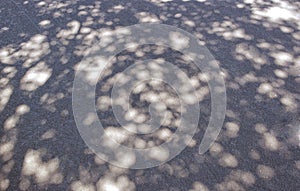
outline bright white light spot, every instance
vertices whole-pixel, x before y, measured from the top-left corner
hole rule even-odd
[[[236,167],[238,164],[238,162],[236,158],[234,158],[236,157],[228,153],[226,153],[220,158],[219,163],[220,165],[226,167]]]
[[[269,133],[265,133],[264,135],[264,139],[266,148],[273,151],[278,150],[279,146],[279,143],[275,136]]]
[[[41,62],[34,67],[28,70],[27,72],[21,80],[21,89],[23,89],[28,91],[32,91],[43,85],[49,79],[51,75],[52,69],[51,69],[43,62]]]
[[[49,20],[44,20],[40,22],[39,25],[44,26],[48,25],[52,22]]]
[[[273,89],[273,87],[268,83],[263,83],[258,87],[257,91],[262,94],[265,94],[272,91]]]
[[[169,155],[169,151],[161,147],[153,147],[151,150],[151,152],[149,154],[150,157],[159,161],[164,161],[168,159]]]
[[[277,77],[282,78],[287,78],[288,76],[288,74],[284,71],[278,69],[277,68],[274,72]]]

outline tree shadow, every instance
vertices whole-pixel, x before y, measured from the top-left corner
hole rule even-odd
[[[300,164],[299,139],[300,134],[299,85],[300,81],[299,70],[300,53],[299,42],[300,38],[299,13],[299,2],[274,0],[266,1],[217,1],[213,0],[183,1],[176,0],[160,1],[153,0],[145,1],[49,1],[1,1],[0,16],[0,67],[1,71],[0,86],[0,113],[1,131],[0,155],[1,159],[0,190],[236,190],[299,190]],[[202,138],[210,116],[210,94],[205,81],[201,77],[201,71],[196,70],[193,63],[185,59],[179,51],[154,45],[139,46],[134,50],[125,50],[117,55],[103,80],[97,84],[97,96],[108,96],[112,89],[111,82],[117,74],[136,61],[147,59],[163,59],[176,65],[199,84],[196,89],[198,93],[201,112],[199,127],[193,139],[183,151],[172,160],[153,168],[142,170],[132,170],[115,167],[99,158],[86,146],[77,129],[72,110],[72,89],[76,68],[87,52],[90,46],[99,41],[103,32],[110,32],[123,26],[156,22],[177,27],[193,34],[209,49],[219,63],[226,82],[227,102],[226,118],[220,135],[208,152],[203,155],[198,155],[198,147]],[[106,126],[120,128],[104,98],[103,102],[96,100],[98,116]],[[136,100],[142,96],[138,95],[132,100],[147,117],[147,111],[141,110],[150,104],[146,101]],[[160,145],[163,140],[157,134],[152,137],[143,137]],[[123,143],[134,148],[136,139],[131,137]],[[148,85],[147,92],[161,92]],[[175,107],[169,106],[167,110],[174,114]]]

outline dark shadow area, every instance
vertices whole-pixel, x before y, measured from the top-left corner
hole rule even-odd
[[[100,191],[147,190],[197,191],[216,190],[220,191],[257,190],[300,190],[300,104],[300,13],[300,3],[290,0],[255,1],[251,0],[224,1],[210,0],[186,1],[177,0],[121,1],[87,1],[69,0],[63,1],[39,0],[25,1],[0,1],[0,139],[0,190],[57,190]],[[107,100],[112,88],[111,80],[128,66],[140,60],[153,59],[163,59],[179,67],[193,80],[201,109],[199,127],[193,139],[181,153],[169,162],[154,168],[142,170],[132,170],[115,167],[97,157],[86,145],[77,130],[72,111],[72,90],[74,77],[79,63],[92,45],[100,40],[104,32],[111,32],[121,27],[141,23],[154,23],[166,24],[177,27],[193,34],[208,48],[219,64],[226,83],[227,101],[226,118],[220,135],[209,151],[202,155],[198,155],[198,148],[210,115],[210,93],[202,74],[191,61],[185,59],[181,53],[169,48],[152,45],[139,46],[134,50],[125,50],[118,54],[104,77],[97,85],[95,101],[99,117],[108,128],[114,127],[116,132],[120,128],[114,117]],[[141,97],[148,92],[160,93],[164,91],[148,83],[144,93],[131,95],[131,102],[146,119],[149,113],[145,109],[151,104]],[[130,137],[122,143],[135,147],[140,148],[142,137],[154,144],[160,144],[167,138],[158,133],[153,136]],[[166,108],[175,120],[180,111],[174,103],[177,97],[172,94],[170,104]],[[170,133],[176,130],[176,125],[170,123],[163,127]],[[166,92],[172,92],[171,88]]]

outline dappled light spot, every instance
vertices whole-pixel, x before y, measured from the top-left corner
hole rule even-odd
[[[184,36],[181,33],[171,32],[170,31],[169,38],[171,42],[172,47],[173,47],[177,50],[182,50],[188,47],[190,42],[189,41],[188,37]]]
[[[186,143],[188,147],[195,147],[197,145],[197,141],[193,139],[190,140],[190,141]]]
[[[6,174],[8,174],[11,170],[12,169],[14,164],[13,160],[11,160],[5,165],[3,165],[2,169],[1,167],[0,178],[0,190],[8,190],[6,189],[10,186],[11,180],[10,182],[9,178],[7,178]]]
[[[3,59],[9,55],[9,51],[10,50],[6,49],[2,48],[4,49],[0,49],[0,58]]]
[[[27,105],[23,104],[21,105],[19,105],[16,109],[16,113],[12,115],[5,120],[4,125],[3,125],[5,130],[7,130],[7,131],[12,129],[15,128],[19,121],[21,116],[29,112],[30,110],[30,109]]]
[[[96,117],[98,116],[93,113],[87,113],[87,114],[83,121],[83,124],[89,126],[95,122],[98,118]]]
[[[275,63],[280,66],[288,66],[289,63],[293,62],[294,57],[293,56],[291,53],[283,52],[275,52],[270,55],[275,58]]]
[[[246,191],[246,189],[244,189],[242,185],[241,186],[238,182],[231,180],[227,181],[225,181],[220,184],[218,184],[215,186],[217,191]]]
[[[189,173],[189,168],[188,164],[184,161],[183,160],[180,160],[176,161],[172,161],[170,164],[170,165],[172,169],[168,169],[171,170],[173,176],[177,177],[178,178],[184,178],[188,177],[190,172]]]
[[[225,32],[223,35],[226,40],[232,40],[236,38],[243,38],[247,40],[251,40],[252,38],[252,37],[246,34],[244,29],[237,29],[231,32]]]
[[[146,122],[147,118],[148,117],[144,114],[140,114],[136,116],[137,117],[133,119],[134,122],[142,124],[140,123],[142,123]],[[146,132],[151,132],[152,130],[148,131]],[[136,129],[135,132],[137,131]]]
[[[280,78],[287,78],[288,76],[288,75],[285,71],[277,69],[275,70],[274,71],[275,75]]]
[[[105,185],[101,187],[100,190],[107,191],[120,191],[120,189],[118,187],[111,183],[108,182],[104,184]]]
[[[24,191],[28,190],[31,184],[30,180],[27,178],[22,178],[19,184],[19,189],[23,191]]]
[[[263,83],[258,87],[257,91],[262,94],[265,94],[270,92],[274,89],[273,88],[269,83]]]
[[[67,22],[67,27],[70,29],[64,29],[59,31],[56,36],[61,39],[63,44],[67,45],[68,43],[69,42],[65,39],[72,39],[76,36],[74,36],[78,31],[80,27],[81,23],[75,20],[74,20],[72,21],[68,23]]]
[[[250,72],[241,77],[235,78],[235,79],[239,84],[243,86],[247,85],[247,83],[253,83],[258,81],[258,77],[254,75],[256,74],[254,72]]]
[[[125,167],[130,168],[130,166],[134,165],[136,161],[136,157],[134,153],[132,152],[118,152],[116,153],[115,154],[116,158],[116,162],[122,166]]]
[[[9,179],[2,179],[1,177],[0,184],[0,189],[2,190],[6,190],[8,187],[10,182]]]
[[[67,117],[69,115],[69,111],[65,109],[66,110],[62,110],[60,113],[61,116],[63,117]]]
[[[128,110],[125,115],[125,119],[128,121],[132,120],[137,117],[138,111],[135,109],[132,108]]]
[[[0,50],[5,56],[0,56],[0,61],[5,64],[9,64],[11,65],[16,64],[20,57],[25,57],[24,61],[22,65],[23,67],[27,68],[29,67],[37,61],[41,59],[41,57],[49,53],[49,43],[46,41],[47,39],[46,35],[36,34],[29,39],[29,41],[21,43],[20,45],[20,49],[15,50],[15,49],[9,47],[5,47],[1,49]]]
[[[1,171],[2,169],[2,173],[7,173],[11,172],[11,171],[15,164],[14,160],[9,160],[4,166],[3,164]],[[3,174],[0,173],[0,176],[4,177]]]
[[[153,147],[149,154],[149,158],[150,157],[156,160],[160,161],[164,161],[168,159],[169,157],[169,151],[167,149],[160,147]]]
[[[239,28],[238,24],[235,23],[229,20],[225,20],[222,22],[217,22],[217,21],[212,23],[212,29],[211,27],[208,31],[209,34],[215,34],[219,36],[221,36],[226,40],[231,40],[239,38],[249,40],[251,40],[253,37],[247,34],[246,33],[244,29],[240,28]]]
[[[118,175],[126,174],[128,172],[127,169],[118,167],[113,165],[109,165],[109,170],[106,174],[109,176],[113,177],[114,175],[114,177]]]
[[[276,137],[270,133],[264,133],[263,140],[264,138],[264,146],[268,149],[272,151],[275,151],[279,149],[280,145],[280,144]]]
[[[234,180],[242,183],[249,186],[254,184],[255,182],[255,176],[250,172],[240,170],[236,170],[231,173],[230,174],[231,179],[235,179]]]
[[[165,128],[160,128],[160,130],[158,130],[157,135],[158,133],[158,138],[160,138],[162,140],[167,141],[170,137],[171,139],[171,137],[173,133],[169,130],[171,129]]]
[[[189,191],[209,191],[209,190],[203,183],[196,181],[198,182],[194,182],[193,184],[193,188],[188,190]]]
[[[125,130],[118,128],[112,127],[109,127],[105,128],[105,144],[107,144],[113,146],[114,144],[114,140],[117,141],[120,143],[126,140],[129,135]],[[113,140],[111,140],[112,138]]]
[[[174,175],[174,170],[172,166],[172,165],[169,164],[169,163],[165,163],[159,166],[158,167],[162,173],[167,173],[172,176]]]
[[[226,130],[226,135],[231,138],[234,138],[238,136],[239,129],[240,129],[239,125],[233,122],[228,122],[225,124]]]
[[[52,22],[49,20],[44,20],[40,22],[39,25],[44,26],[48,25]]]
[[[257,175],[262,178],[265,179],[270,179],[274,177],[275,176],[275,172],[274,169],[268,166],[264,165],[258,165],[256,171]]]
[[[138,13],[137,13],[135,17],[138,19],[139,19],[140,22],[150,23],[153,22],[159,22],[159,19],[156,15],[148,13],[149,12],[140,12]]]
[[[226,112],[226,116],[230,118],[237,118],[237,114],[231,110],[229,109],[227,109]]]
[[[46,5],[48,4],[44,1],[41,1],[37,3],[37,6],[41,7]]]
[[[7,84],[8,86],[9,81],[14,77],[17,72],[16,67],[8,66],[6,66],[6,68],[5,66],[1,72],[2,78],[0,80],[1,80],[0,83],[2,88],[4,88]]]
[[[55,130],[53,129],[51,129],[47,131],[41,136],[41,140],[45,140],[53,138],[55,135]]]
[[[232,191],[236,191],[247,190],[246,187],[249,186],[253,185],[255,182],[255,176],[250,172],[239,170],[233,170],[235,171],[231,171],[229,175],[224,178],[224,181],[216,185],[217,190],[228,191],[228,190]]]
[[[234,54],[237,60],[243,61],[246,60],[250,60],[253,65],[254,68],[258,70],[260,70],[262,66],[268,63],[268,60],[264,54],[260,53],[260,51],[254,46],[250,45],[246,43],[240,43],[236,45],[236,46]]]
[[[1,96],[0,99],[0,111],[2,111],[5,107],[10,98],[10,97],[13,92],[13,86],[9,86],[9,85],[4,88],[1,88],[0,91]]]
[[[86,27],[82,27],[80,30],[81,33],[86,34],[90,33],[91,32],[91,28]]]
[[[277,130],[273,132],[276,133],[276,137],[277,137],[282,140],[281,143],[282,143],[281,146],[283,147],[282,149],[288,146],[296,147],[300,147],[300,127],[299,122],[297,122],[295,123],[289,124],[284,127],[281,127],[277,129]]]
[[[299,54],[300,26],[299,3],[291,0],[244,0],[237,2],[228,0],[223,2],[204,0],[148,0],[143,2],[137,1],[90,1],[82,2],[69,0],[62,2],[43,0],[42,1],[4,2],[0,12],[5,14],[0,31],[1,37],[0,60],[0,109],[2,126],[0,148],[0,190],[57,190],[94,191],[98,190],[120,191],[143,190],[186,190],[195,191],[220,190],[229,191],[267,189],[283,190],[295,188],[300,169],[300,162],[297,158],[300,144],[299,107]],[[176,95],[159,89],[164,85],[154,81],[141,84],[133,89],[129,102],[134,106],[124,113],[128,123],[125,129],[121,128],[116,120],[111,119],[111,103],[110,96],[111,88],[119,77],[125,82],[129,77],[116,74],[138,59],[145,59],[161,57],[160,64],[150,63],[156,76],[162,76],[165,62],[169,59],[187,73],[191,83],[195,90],[195,97],[183,84],[181,90],[183,101],[190,104],[200,103],[202,112],[197,132],[184,151],[174,159],[158,167],[146,170],[131,170],[124,168],[119,168],[109,164],[89,150],[80,138],[72,117],[71,100],[72,83],[78,64],[94,42],[109,53],[118,48],[112,44],[116,41],[126,41],[128,50],[121,53],[111,60],[103,72],[103,79],[95,93],[101,95],[95,99],[98,116],[89,115],[85,116],[84,124],[92,124],[102,116],[106,135],[102,141],[92,140],[112,148],[117,148],[119,143],[132,148],[143,149],[156,146],[178,137],[171,137],[180,123],[179,116],[186,109],[178,107],[180,101]],[[167,51],[165,47],[141,47],[124,37],[132,32],[118,29],[123,27],[139,23],[162,23],[178,27],[194,34],[202,45],[206,45],[219,62],[228,92],[226,118],[223,133],[206,154],[200,155],[196,152],[210,109],[210,93],[206,82],[214,77],[194,69],[188,60]],[[92,84],[99,74],[94,68],[100,68],[109,60],[105,57],[96,57],[83,65],[84,77]],[[148,136],[135,136],[127,130],[147,133],[153,130],[146,125],[142,126],[136,124],[146,123],[151,117],[151,111],[163,114],[162,125],[156,132]],[[125,166],[130,167],[137,161],[133,153],[115,152],[115,159]],[[173,32],[169,37],[178,49],[189,48],[190,42]],[[156,160],[165,160],[170,153],[168,150],[158,149],[144,157],[152,157]],[[114,100],[123,108],[128,108],[128,99]],[[139,80],[153,75],[148,72],[136,72]],[[205,60],[204,55],[186,54],[191,58],[198,56]],[[115,29],[119,31],[116,39],[112,37]],[[144,103],[152,109],[141,109]],[[115,142],[107,138],[115,138]]]
[[[101,96],[97,98],[97,108],[102,111],[107,111],[111,106],[111,98],[107,96]]]
[[[10,48],[8,48],[4,47],[6,48],[1,48],[0,51],[0,61],[4,64],[12,64],[15,62],[12,60],[12,56],[11,53],[14,52],[14,49]]]
[[[15,114],[11,116],[6,119],[4,123],[4,128],[5,130],[9,130],[15,128],[16,126],[19,121],[19,115],[18,115]]]
[[[27,57],[27,59],[23,62],[23,66],[24,68],[28,68],[32,66],[35,62],[40,61],[42,57],[46,55],[50,52],[49,48],[49,44],[47,41],[47,36],[38,34],[34,36],[27,42],[22,44],[22,46],[21,50],[12,54],[12,58],[22,56]]]
[[[52,159],[46,162],[43,162],[42,158],[43,154],[44,156],[43,151],[29,149],[27,152],[24,159],[22,171],[22,175],[27,176],[34,176],[37,183],[42,185],[45,184],[59,184],[62,182],[63,178],[62,174],[59,171],[59,159],[57,158]]]
[[[292,33],[293,38],[297,40],[300,40],[300,32],[296,32]]]
[[[45,93],[45,94],[41,96],[40,101],[42,104],[46,105],[50,105],[54,103],[58,100],[64,98],[64,94],[59,92],[55,94],[49,93]]]
[[[158,6],[164,6],[165,4],[164,3],[172,2],[174,0],[148,0],[152,3],[153,3]]]
[[[297,7],[285,1],[279,1],[273,0],[273,2],[277,2],[277,6],[270,6],[264,9],[261,9],[257,8],[253,9],[253,12],[256,17],[254,18],[260,18],[256,16],[264,17],[268,19],[273,22],[284,21],[297,21],[300,17]]]
[[[52,69],[48,67],[45,63],[46,62],[40,62],[35,66],[29,69],[21,80],[21,89],[28,91],[33,91],[35,90],[46,83],[46,82],[50,77],[52,73]]]
[[[134,142],[134,147],[138,149],[145,149],[147,146],[147,142],[142,139],[138,138],[136,138],[136,140]]]
[[[256,132],[260,133],[261,134],[265,133],[268,129],[266,128],[264,124],[259,123],[255,125],[255,128]]]
[[[94,185],[92,184],[85,184],[79,181],[75,181],[77,182],[73,182],[71,185],[71,190],[74,191],[96,191],[96,189]]]
[[[100,69],[104,69],[105,65],[108,61],[107,58],[99,56],[96,56],[98,57],[88,59],[84,61],[83,60],[80,64],[82,64],[82,68],[78,68],[79,66],[79,64],[75,66],[74,69],[77,70],[82,70],[84,71],[86,75],[83,75],[90,84],[94,84],[95,83],[95,79],[97,79],[99,74]],[[102,87],[102,91],[106,91],[104,90],[109,87],[112,84],[107,84],[106,86]],[[108,83],[113,83],[115,79],[114,79]],[[107,71],[108,70],[105,71],[109,74],[110,72],[109,70]],[[91,61],[93,64],[95,65],[91,65]]]
[[[234,155],[233,155],[229,153],[224,153],[219,160],[219,164],[222,166],[227,167],[237,167],[238,163],[238,162]]]
[[[19,115],[23,115],[29,112],[30,111],[30,107],[28,105],[22,104],[23,105],[19,105],[16,109],[16,114]]]
[[[221,144],[214,142],[216,143],[212,143],[214,144],[210,147],[209,151],[212,156],[217,156],[218,155],[224,150],[222,146],[221,145]]]
[[[182,99],[186,102],[184,103],[190,104],[190,105],[198,103],[199,99],[198,101],[198,97],[192,94],[187,93],[183,95],[182,94],[181,99]]]
[[[105,161],[97,155],[96,156],[95,154],[94,159],[95,164],[99,165],[103,165],[107,162]]]
[[[8,155],[10,154],[8,153],[11,153],[14,147],[14,142],[12,139],[12,141],[4,143],[0,145],[0,154],[1,156]]]
[[[184,24],[190,27],[195,27],[196,25],[193,21],[189,20],[186,20],[185,22],[184,20]]]
[[[106,10],[109,12],[118,13],[122,10],[126,8],[125,7],[121,5],[116,5],[111,8],[112,9]]]
[[[9,28],[7,27],[3,27],[1,28],[0,29],[0,33],[2,33],[9,30]]]
[[[286,106],[288,110],[296,110],[298,108],[298,104],[296,102],[293,97],[289,96],[285,96],[281,98],[280,101],[282,104]]]
[[[259,160],[261,158],[259,152],[253,149],[249,152],[249,154],[250,158],[254,160]]]
[[[227,87],[229,87],[229,88],[237,90],[240,89],[240,85],[238,83],[234,82],[229,82],[231,83],[228,83]]]
[[[122,190],[130,191],[134,191],[135,189],[135,184],[131,181],[130,181],[128,177],[124,176],[119,176],[121,177],[114,178],[108,177],[104,177],[100,179],[97,183],[97,190],[102,191],[124,191]]]

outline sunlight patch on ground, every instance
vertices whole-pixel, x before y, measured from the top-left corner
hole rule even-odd
[[[260,16],[268,18],[271,21],[281,21],[298,20],[300,19],[300,15],[297,8],[287,2],[281,1],[281,2],[276,0],[279,5],[267,8],[263,10],[255,9],[253,9],[254,14]]]
[[[268,166],[264,165],[258,165],[257,167],[257,171],[256,171],[258,176],[264,179],[270,179],[274,177],[275,176],[275,172],[274,169]]]
[[[237,167],[238,163],[238,162],[235,156],[229,153],[224,153],[219,160],[219,164],[222,166],[227,167]]]
[[[48,184],[59,184],[61,183],[63,179],[63,175],[59,172],[59,160],[57,157],[49,160],[50,161],[44,162],[42,159],[43,153],[44,151],[30,149],[27,152],[24,159],[22,173],[23,176],[34,176],[37,183],[41,185]],[[22,188],[22,190],[24,189],[28,189],[26,188]]]
[[[29,69],[21,80],[21,88],[22,90],[33,91],[35,90],[41,86],[43,86],[50,77],[52,73],[52,69],[48,67],[48,65],[44,62],[40,62],[35,66]]]
[[[130,179],[126,176],[121,176],[117,178],[108,177],[104,177],[99,180],[97,184],[97,190],[102,191],[121,191],[125,190],[130,191],[134,191],[135,189],[135,184],[129,180]]]

